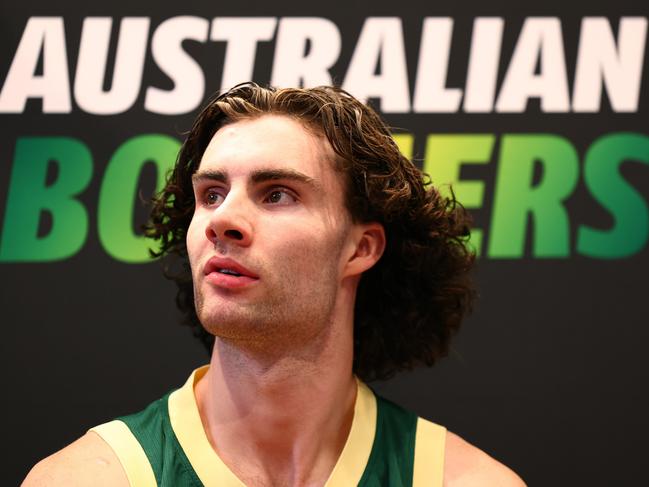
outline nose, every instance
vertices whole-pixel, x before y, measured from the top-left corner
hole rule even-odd
[[[209,241],[215,245],[234,245],[243,247],[249,246],[252,241],[252,228],[250,208],[246,207],[245,196],[231,191],[222,203],[212,211],[206,229],[206,235]]]

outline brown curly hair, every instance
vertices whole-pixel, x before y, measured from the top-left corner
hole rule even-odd
[[[453,195],[444,198],[431,184],[430,179],[400,152],[388,128],[375,111],[339,88],[284,89],[264,88],[252,83],[244,83],[211,100],[197,118],[181,149],[175,166],[164,189],[154,199],[151,217],[146,227],[146,235],[159,241],[159,251],[152,251],[153,256],[174,255],[181,257],[182,271],[166,274],[178,284],[177,304],[185,316],[184,320],[210,351],[215,337],[204,330],[196,314],[185,239],[195,206],[191,177],[198,168],[203,153],[214,134],[226,124],[271,113],[292,117],[308,128],[326,137],[337,155],[335,166],[346,178],[346,204],[354,222],[379,222],[384,226],[387,240],[384,254],[374,267],[364,273],[358,287],[354,318],[354,372],[364,380],[385,379],[397,372],[419,365],[431,366],[438,358],[447,355],[451,338],[472,306],[475,292],[469,273],[476,257],[467,246],[470,217]]]

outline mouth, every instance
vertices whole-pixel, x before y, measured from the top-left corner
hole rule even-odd
[[[235,261],[229,258],[213,257],[209,259],[204,268],[204,274],[209,282],[219,287],[230,288],[236,288],[248,285],[258,281],[259,276],[242,265]]]
[[[231,275],[236,277],[240,277],[243,275],[233,270],[226,268],[220,268],[222,269],[217,269],[216,273],[217,272],[222,274]]]

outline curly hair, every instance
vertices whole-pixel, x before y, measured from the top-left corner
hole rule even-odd
[[[357,292],[354,319],[354,373],[364,380],[387,379],[397,372],[421,365],[432,366],[438,358],[447,355],[451,338],[458,329],[464,316],[470,311],[476,294],[469,274],[476,257],[467,245],[470,217],[451,192],[450,197],[442,196],[423,172],[401,154],[387,126],[375,111],[339,88],[331,87],[277,89],[261,87],[253,83],[244,83],[212,99],[198,116],[180,151],[174,168],[164,189],[154,198],[151,216],[146,228],[146,235],[159,241],[159,251],[151,251],[154,256],[175,255],[181,258],[182,271],[166,274],[178,284],[177,305],[184,314],[184,323],[192,327],[195,334],[210,351],[215,338],[203,328],[195,312],[193,290],[185,240],[195,204],[191,179],[211,138],[222,127],[242,119],[249,119],[268,114],[284,115],[300,121],[304,127],[326,137],[338,157],[332,164],[344,175],[346,187],[345,203],[354,222],[379,222],[384,226],[387,240],[384,254],[376,264],[362,275]]]

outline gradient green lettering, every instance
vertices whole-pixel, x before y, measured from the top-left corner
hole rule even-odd
[[[77,253],[86,241],[88,230],[88,214],[82,203],[75,198],[85,189],[91,180],[93,169],[92,157],[87,146],[80,141],[69,137],[22,137],[17,140],[0,243],[0,262],[42,262],[66,259]],[[39,224],[43,212],[48,212],[52,220],[51,228],[46,235],[38,237]],[[46,183],[49,164],[56,164],[57,178],[52,184]]]
[[[533,228],[532,254],[536,257],[568,257],[570,250],[570,221],[563,202],[574,190],[579,176],[579,165],[577,153],[571,143],[563,137],[546,134],[509,135],[502,138],[499,168],[495,185],[495,192],[488,251],[489,258],[519,258],[523,256],[527,230],[528,215],[532,216]],[[535,162],[542,164],[543,174],[541,181],[533,186]]]
[[[484,196],[484,183],[480,181],[464,181],[460,179],[461,165],[466,164],[487,164],[490,160],[495,139],[494,134],[452,134],[448,135],[432,134],[428,136],[423,170],[430,175],[434,185],[444,194],[450,197],[451,187],[455,195],[466,209],[482,208]],[[480,254],[482,246],[482,229],[473,228],[471,232],[470,242],[476,253]]]
[[[611,229],[602,230],[582,225],[577,230],[577,251],[583,255],[600,258],[616,258],[632,256],[643,248],[649,236],[649,211],[643,197],[630,185],[625,181],[619,171],[620,165],[625,161],[638,161],[649,165],[649,137],[642,134],[620,133],[603,136],[592,144],[585,156],[584,179],[589,190],[596,200],[612,214],[615,223]]]
[[[105,173],[100,191],[98,209],[98,229],[99,239],[106,252],[117,260],[130,263],[138,263],[150,260],[148,249],[150,243],[144,236],[135,234],[132,228],[132,220],[139,176],[144,164],[150,161],[157,165],[157,190],[161,190],[165,183],[166,174],[173,166],[180,144],[176,139],[165,135],[141,135],[129,139],[118,148],[110,160]]]

